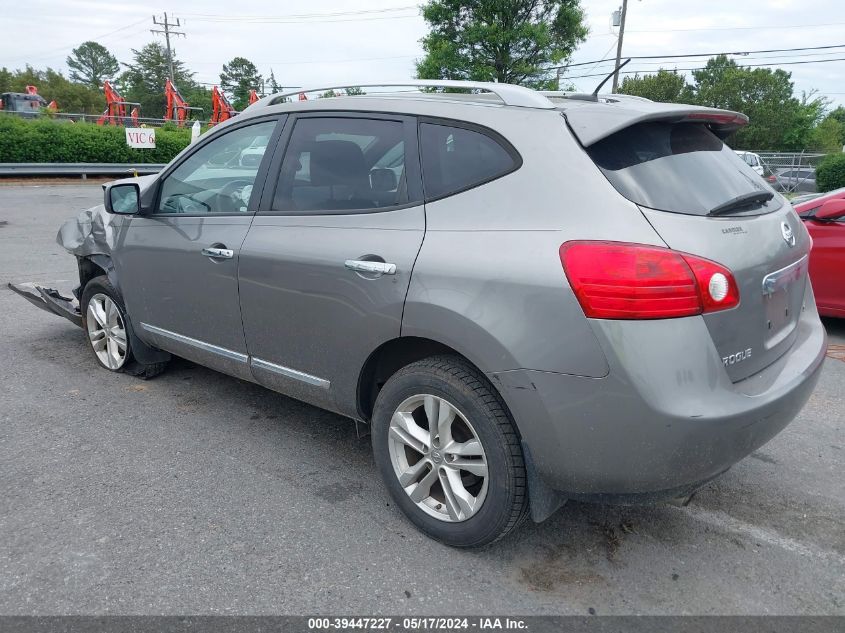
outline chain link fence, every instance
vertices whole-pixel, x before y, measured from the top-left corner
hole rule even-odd
[[[747,163],[759,172],[762,167],[762,175],[775,189],[784,193],[805,193],[816,192],[816,167],[827,154],[812,152],[773,152],[748,150],[744,152],[738,151]]]

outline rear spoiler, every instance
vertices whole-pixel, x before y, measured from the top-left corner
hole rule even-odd
[[[640,123],[661,121],[670,122],[697,122],[704,123],[718,136],[723,139],[749,122],[747,115],[726,110],[685,105],[661,104],[646,102],[632,102],[627,100],[623,103],[615,104],[596,104],[581,102],[576,106],[561,108],[569,126],[583,147],[587,147],[621,130]]]

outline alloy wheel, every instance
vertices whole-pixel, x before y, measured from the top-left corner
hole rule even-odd
[[[401,485],[412,501],[427,514],[446,522],[466,521],[479,511],[487,494],[488,484],[488,472],[486,456],[479,437],[467,419],[454,405],[443,398],[428,394],[421,394],[409,398],[401,403],[391,418],[388,441],[390,456],[394,471]]]
[[[123,366],[126,360],[128,346],[126,328],[118,306],[108,295],[97,293],[91,297],[88,303],[86,318],[87,331],[93,350],[102,364],[112,370],[118,370]]]

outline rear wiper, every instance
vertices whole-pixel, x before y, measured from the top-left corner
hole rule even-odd
[[[711,209],[707,214],[711,216],[721,215],[737,209],[755,204],[762,204],[767,202],[773,198],[774,194],[768,191],[756,191],[750,193],[742,194],[731,199]]]

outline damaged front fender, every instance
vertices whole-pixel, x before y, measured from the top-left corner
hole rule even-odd
[[[111,253],[115,243],[116,230],[113,224],[115,216],[106,211],[104,205],[100,204],[80,212],[77,216],[64,222],[57,233],[56,242],[70,253],[78,257],[88,257],[94,255],[107,255]]]
[[[112,224],[114,218],[101,204],[82,211],[75,217],[64,222],[58,232],[56,239],[58,244],[77,257],[79,261],[90,260],[108,274],[108,268],[103,266],[115,243],[115,228]],[[66,297],[55,289],[41,286],[32,282],[18,283],[9,283],[8,287],[31,303],[39,308],[67,319],[79,327],[84,326],[78,299],[81,292],[81,287],[74,291],[74,297]]]
[[[57,243],[77,258],[79,267],[80,285],[74,289],[72,298],[65,296],[55,289],[41,286],[32,282],[8,284],[9,288],[37,307],[53,314],[60,316],[82,328],[84,320],[79,302],[85,285],[92,279],[105,274],[118,293],[121,288],[110,256],[115,247],[122,217],[109,214],[102,203],[82,211],[62,224],[56,237]],[[135,360],[142,365],[153,365],[170,360],[170,354],[151,346],[138,338],[132,325],[131,315],[126,314],[125,318],[130,347]],[[154,181],[155,175],[131,180],[140,184],[143,190]]]

